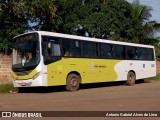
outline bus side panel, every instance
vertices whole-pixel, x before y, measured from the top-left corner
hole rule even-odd
[[[81,76],[81,83],[96,83],[101,82],[116,81],[118,77],[118,76],[115,70],[115,65],[121,61],[122,60],[112,60],[98,59],[94,59],[76,58],[63,58],[63,59],[54,63],[50,64],[47,66],[48,74],[48,84],[49,86],[60,85],[65,85],[67,76],[70,72],[78,72]]]
[[[131,70],[135,72],[136,76],[136,79],[141,79],[151,77],[156,76],[156,62],[154,61],[142,61],[127,60],[123,61],[119,63],[115,66],[115,69],[118,75],[117,81],[122,81],[127,79],[127,75],[130,70],[131,72]]]
[[[63,64],[63,60],[61,60],[56,62],[55,62],[47,65],[47,69],[48,81],[48,86],[64,85],[66,84],[65,78],[66,76],[64,73],[64,69],[66,69],[62,66],[65,66]]]

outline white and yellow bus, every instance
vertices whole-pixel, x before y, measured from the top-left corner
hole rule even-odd
[[[13,41],[13,62],[12,69],[13,83],[15,87],[53,86],[66,85],[66,89],[70,91],[75,91],[79,89],[79,84],[94,83],[106,82],[113,81],[125,81],[129,85],[134,85],[136,80],[145,78],[150,77],[156,76],[156,65],[154,47],[149,45],[145,45],[122,42],[100,39],[85,37],[70,35],[63,34],[50,32],[38,31],[33,31],[35,32],[26,33],[15,37]]]

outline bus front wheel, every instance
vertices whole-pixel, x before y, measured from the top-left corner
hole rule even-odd
[[[135,84],[136,78],[135,73],[133,72],[128,72],[126,84],[130,86],[133,86]]]
[[[66,89],[69,91],[77,91],[79,88],[80,81],[79,76],[73,73],[72,73],[68,75],[66,83]]]

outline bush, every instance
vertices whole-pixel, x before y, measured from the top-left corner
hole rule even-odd
[[[160,74],[158,74],[154,77],[152,77],[144,79],[145,82],[149,82],[153,80],[160,80]]]
[[[16,88],[12,85],[14,84],[3,84],[5,85],[0,85],[0,93],[13,93],[18,92],[18,88]]]

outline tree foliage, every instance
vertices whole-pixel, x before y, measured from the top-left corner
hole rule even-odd
[[[24,17],[20,17],[17,13],[18,12],[16,8],[16,3],[12,1],[1,1],[0,4],[0,27],[1,25],[0,30],[0,49],[5,49],[7,50],[11,45],[11,41],[13,36],[17,35],[19,33],[23,33],[21,32],[25,30],[25,26],[23,26],[27,23],[25,23],[25,19]]]
[[[99,0],[94,0],[90,1],[84,0],[57,0],[54,2],[58,4],[61,3],[59,7],[57,9],[57,14],[56,25],[58,26],[56,30],[59,32],[82,35],[83,36],[87,33],[90,37],[105,38],[115,39],[124,40],[122,37],[126,35],[120,34],[123,30],[121,29],[127,28],[129,24],[124,24],[129,22],[129,20],[131,9],[131,5],[127,2],[124,0],[109,0],[105,1]],[[69,1],[73,3],[69,6],[66,4],[70,2]]]
[[[100,38],[105,39],[110,39],[120,41],[124,41],[138,43],[157,45],[159,38],[154,38],[154,33],[160,30],[160,24],[155,21],[150,21],[151,13],[150,15],[151,8],[143,5],[140,5],[138,0],[131,4],[124,0],[44,0],[1,0],[0,3],[0,49],[7,49],[11,47],[11,41],[14,36],[26,31],[35,30],[53,31],[55,32],[71,34]]]
[[[150,16],[151,18],[151,13],[150,13],[152,9],[149,7],[144,5],[140,5],[139,2],[139,0],[136,0],[132,5],[132,9],[131,13],[132,17],[132,20],[135,21],[136,24],[133,26],[137,27],[139,23],[139,28],[140,28],[138,32],[136,30],[133,35],[133,40],[139,40],[136,42],[140,43],[147,44],[154,44],[158,42],[158,38],[157,40],[155,40],[154,35],[156,32],[160,30],[160,24],[155,21],[149,21]],[[137,34],[137,36],[134,34],[138,33],[140,34]]]
[[[56,8],[51,0],[15,0],[1,0],[0,3],[0,45],[0,49],[1,51],[8,50],[10,47],[11,49],[11,44],[13,37],[26,31],[31,30],[41,30],[41,29],[50,31],[51,30],[53,29],[54,23],[54,18],[56,10]]]

